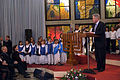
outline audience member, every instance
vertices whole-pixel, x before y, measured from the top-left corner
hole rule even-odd
[[[6,48],[7,46],[8,51],[8,55],[12,56],[11,55],[12,51],[12,41],[10,40],[10,36],[7,35],[5,39],[6,39],[5,44]]]
[[[3,46],[2,49],[2,53],[0,54],[1,60],[0,70],[1,68],[3,72],[3,76],[1,76],[5,79],[3,80],[13,80],[13,76],[15,76],[14,65],[14,63],[12,59],[8,54],[8,51],[6,46]]]
[[[117,26],[116,39],[117,37],[119,49],[119,55],[120,53],[120,18],[119,20],[119,24]]]
[[[116,30],[115,32],[114,27],[111,27],[110,36],[111,49],[111,54],[116,54]]]
[[[26,71],[25,73],[26,68],[26,64],[23,62],[22,61],[20,57],[19,58],[18,46],[16,45],[13,47],[13,51],[12,58],[14,62],[14,65],[17,69],[20,74],[24,76],[24,78],[29,78],[31,77],[27,75],[29,75]]]
[[[105,31],[106,39],[106,52],[109,53],[110,53],[110,34],[109,29],[110,28],[106,27],[106,33]]]

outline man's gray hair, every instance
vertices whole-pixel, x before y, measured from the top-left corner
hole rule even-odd
[[[2,46],[1,50],[3,50],[4,48],[8,48],[6,46]]]
[[[95,16],[93,17],[100,19],[100,15],[98,14],[94,14],[91,16]]]

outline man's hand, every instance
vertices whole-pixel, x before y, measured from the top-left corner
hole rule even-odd
[[[3,60],[2,65],[8,66],[6,65],[8,65],[5,60],[4,62]]]
[[[14,61],[14,64],[18,64],[18,62],[16,61]]]
[[[93,32],[88,32],[91,34],[96,34]]]
[[[2,59],[0,57],[0,62],[2,62]]]

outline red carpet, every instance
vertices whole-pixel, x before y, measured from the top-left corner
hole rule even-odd
[[[116,54],[112,54],[108,53],[106,55],[106,59],[116,60],[120,61],[120,55]],[[96,54],[94,53],[93,53],[94,55]]]
[[[108,59],[115,60],[119,60],[120,62],[120,55],[116,54],[107,54],[106,57]]]
[[[85,74],[91,76],[96,78],[96,80],[120,80],[120,67],[116,66],[108,65],[106,65],[106,70],[104,72],[100,72],[94,71],[97,73],[95,75],[91,74]],[[28,65],[29,68],[47,68],[54,71],[69,71],[72,67],[73,66],[68,65],[70,64],[66,64],[63,66],[56,66],[42,65],[38,65],[32,64],[34,65]],[[73,68],[78,69],[86,69],[87,68],[87,64],[81,65],[79,64],[75,66],[74,65]],[[90,60],[90,67],[91,69],[96,67],[96,63],[95,60],[91,59]]]

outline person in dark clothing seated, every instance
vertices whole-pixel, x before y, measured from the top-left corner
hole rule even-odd
[[[7,35],[5,39],[6,39],[5,44],[6,48],[7,46],[8,51],[8,55],[11,56],[12,52],[12,41],[10,40],[10,36]]]
[[[0,80],[8,80],[8,76],[9,70],[7,67],[3,67],[3,66],[7,66],[9,65],[5,62],[7,61],[2,61],[1,55],[0,57]]]
[[[2,53],[0,53],[0,71],[2,76],[0,80],[13,80],[13,76],[15,75],[14,66],[14,64],[12,60],[7,53],[7,48],[8,47],[4,46],[0,49],[2,49]]]
[[[24,75],[24,78],[29,78],[31,77],[27,75],[30,75],[26,72],[25,71],[27,67],[25,63],[23,62],[22,61],[20,57],[19,58],[18,46],[16,44],[13,48],[13,52],[12,57],[13,61],[16,63],[15,66],[18,70],[18,72],[22,75]]]
[[[2,52],[1,48],[3,48],[1,47],[5,45],[5,42],[1,36],[0,38],[0,54]]]

